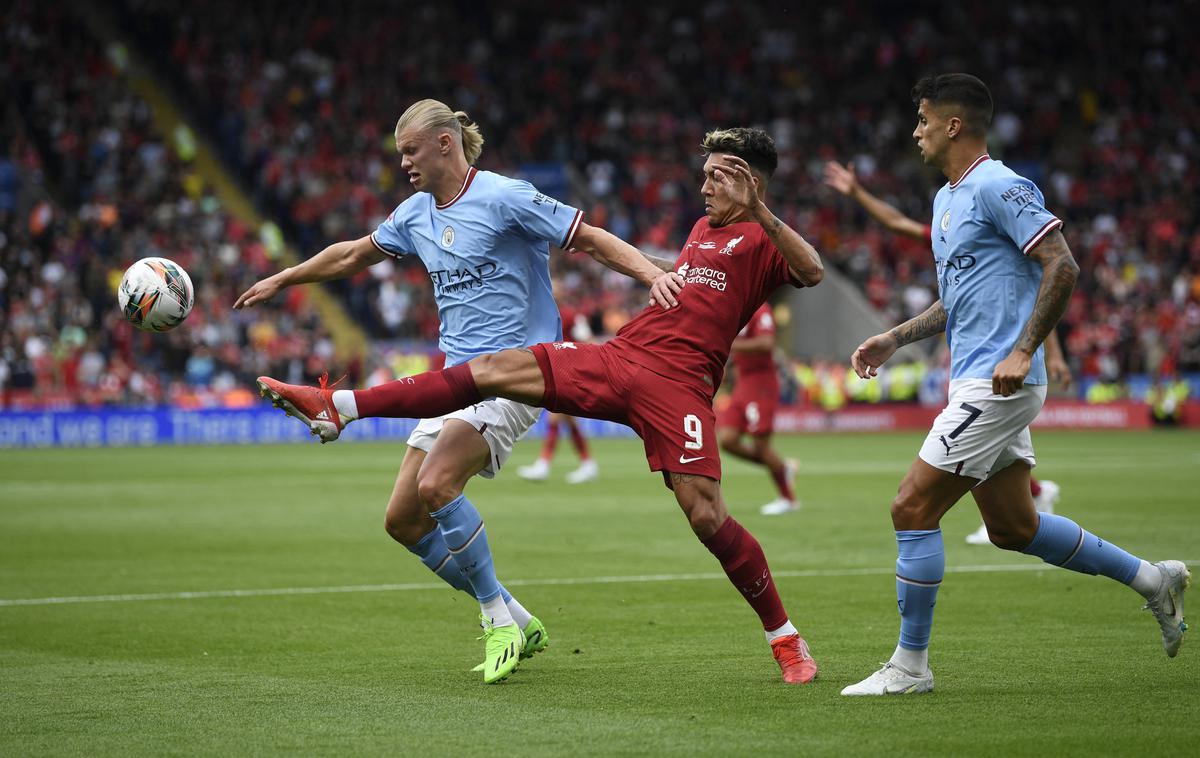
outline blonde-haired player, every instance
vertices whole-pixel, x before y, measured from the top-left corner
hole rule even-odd
[[[333,244],[305,262],[258,282],[239,298],[234,307],[254,306],[291,285],[348,277],[391,256],[417,255],[429,271],[441,319],[439,344],[451,368],[480,355],[563,338],[559,314],[552,295],[548,263],[551,246],[585,251],[609,267],[649,285],[665,274],[624,241],[582,222],[583,213],[539,192],[531,184],[474,168],[485,142],[477,125],[463,112],[429,99],[412,104],[399,118],[395,132],[396,148],[415,194],[403,202],[368,236]],[[499,681],[515,670],[519,660],[543,649],[549,641],[544,626],[507,592],[497,579],[482,517],[462,492],[472,476],[494,477],[507,460],[514,444],[534,422],[541,410],[508,399],[488,398],[456,412],[421,421],[411,436],[386,510],[385,530],[451,586],[472,593],[480,603],[485,643],[484,682]],[[313,411],[309,416],[272,392],[273,400],[317,429],[332,423],[340,431],[341,419]],[[353,418],[372,409],[339,409]]]

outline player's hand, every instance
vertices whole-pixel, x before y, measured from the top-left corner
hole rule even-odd
[[[237,309],[254,306],[270,299],[284,288],[275,275],[256,283],[238,297],[233,307]]]
[[[890,332],[876,335],[863,342],[854,352],[851,357],[852,368],[860,378],[866,379],[876,377],[878,368],[892,356],[899,347],[895,339]]]
[[[1014,350],[994,368],[992,380],[992,393],[1007,397],[1017,392],[1023,387],[1025,379],[1031,367],[1031,357],[1022,351]]]
[[[1063,390],[1069,390],[1071,386],[1073,378],[1070,368],[1064,359],[1059,356],[1053,356],[1047,355],[1046,360],[1046,366],[1049,379],[1054,382],[1059,384]]]
[[[761,201],[757,193],[758,179],[753,175],[747,162],[742,158],[731,155],[724,155],[724,162],[713,165],[714,184],[716,192],[724,194],[733,205],[743,208],[752,215]]]
[[[825,164],[824,171],[824,183],[833,188],[841,194],[848,196],[853,194],[858,185],[855,169],[852,163],[844,165],[831,161]]]
[[[666,309],[674,307],[678,304],[677,296],[685,284],[685,278],[675,271],[663,273],[655,279],[651,286],[649,301],[651,305],[657,304]]]

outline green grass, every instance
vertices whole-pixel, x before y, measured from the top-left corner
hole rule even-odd
[[[726,495],[734,514],[762,541],[786,604],[823,668],[814,687],[783,687],[755,618],[687,527],[658,475],[649,473],[636,441],[596,442],[602,480],[571,488],[560,479],[573,463],[566,448],[551,483],[535,486],[508,475],[472,484],[469,493],[486,517],[500,575],[547,624],[553,645],[501,686],[485,686],[469,670],[481,656],[473,600],[435,585],[429,572],[382,532],[382,512],[403,448],[398,444],[0,453],[0,600],[164,593],[167,599],[0,606],[0,755],[486,754],[997,755],[1195,754],[1200,748],[1200,650],[1193,639],[1173,661],[1162,654],[1156,625],[1130,590],[1107,580],[1045,567],[1030,558],[962,543],[979,518],[968,500],[944,520],[949,569],[989,565],[999,569],[948,574],[940,594],[931,659],[938,691],[925,697],[848,700],[839,688],[866,675],[891,653],[898,625],[891,568],[896,553],[886,508],[919,444],[920,434],[787,437],[778,446],[801,459],[802,512],[776,520],[757,516],[757,506],[774,496],[765,474],[744,464],[726,462]],[[1063,485],[1061,509],[1096,533],[1150,559],[1200,557],[1200,434],[1169,433],[1038,433],[1039,473]],[[418,587],[266,596],[179,598],[181,592],[412,584]],[[695,574],[666,580],[565,584],[546,580]],[[535,443],[523,443],[513,464],[531,459]]]

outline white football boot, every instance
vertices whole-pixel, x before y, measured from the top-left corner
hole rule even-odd
[[[871,696],[926,693],[933,691],[934,683],[932,672],[928,668],[922,675],[913,675],[888,661],[877,671],[862,681],[844,688],[840,693],[845,696]]]
[[[592,481],[598,478],[599,469],[598,465],[594,459],[589,459],[581,461],[579,467],[573,471],[568,473],[565,478],[568,484],[578,484]]]
[[[548,478],[550,471],[550,465],[548,461],[542,458],[538,458],[533,464],[522,466],[517,469],[517,474],[523,479],[530,481],[544,481]]]
[[[1161,629],[1163,647],[1168,657],[1175,657],[1181,645],[1183,634],[1188,628],[1184,620],[1184,610],[1183,595],[1190,583],[1190,573],[1186,565],[1179,561],[1168,560],[1155,563],[1163,578],[1159,588],[1143,607],[1152,612]]]

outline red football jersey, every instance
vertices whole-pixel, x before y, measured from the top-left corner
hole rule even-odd
[[[732,352],[732,361],[740,380],[752,375],[764,374],[774,375],[775,370],[773,351],[766,351],[746,352],[736,351]],[[772,310],[768,303],[763,303],[739,333],[738,337],[754,337],[764,335],[774,336],[776,330]]]
[[[629,360],[664,376],[701,382],[713,393],[720,385],[732,341],[751,316],[774,290],[782,284],[803,285],[794,279],[786,262],[758,223],[740,222],[721,227],[711,227],[706,218],[701,218],[694,226],[676,263],[676,269],[686,280],[675,308],[665,309],[657,305],[650,306],[619,330],[613,342]]]

